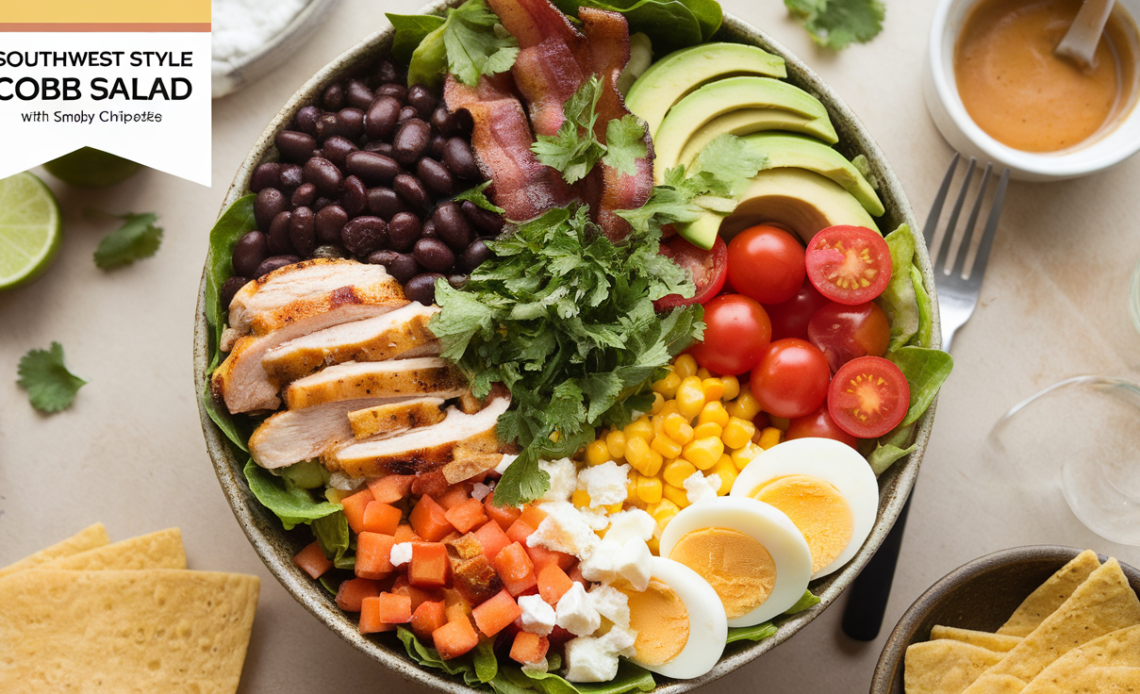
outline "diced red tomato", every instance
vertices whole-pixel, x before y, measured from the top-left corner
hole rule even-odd
[[[453,532],[454,528],[447,519],[445,509],[429,496],[421,497],[409,516],[409,521],[412,528],[422,539],[431,542],[437,542],[443,540],[449,533]]]
[[[493,560],[500,550],[508,545],[512,542],[497,522],[492,520],[485,523],[476,530],[474,534],[479,541],[483,548],[484,553],[488,559]]]
[[[360,578],[355,578],[343,581],[340,585],[335,599],[338,606],[343,610],[353,612],[359,612],[362,608],[362,601],[369,597],[377,597],[380,593],[379,584],[375,580]]]
[[[453,620],[435,630],[432,634],[432,638],[440,657],[446,660],[457,658],[467,653],[478,645],[479,638],[477,633],[468,618],[465,616],[460,619]]]
[[[511,595],[516,596],[537,585],[537,579],[535,575],[533,563],[520,543],[515,542],[501,550],[494,559],[493,564],[501,580]]]
[[[414,633],[422,640],[427,640],[431,638],[434,631],[446,624],[445,607],[444,601],[427,601],[422,603],[414,610],[411,622]]]
[[[400,509],[380,501],[371,501],[365,509],[362,525],[364,531],[379,533],[387,535],[394,535],[400,523],[402,516]]]
[[[521,631],[515,636],[509,656],[518,663],[539,663],[545,658],[549,648],[549,640],[545,637],[535,634]]]
[[[364,513],[369,503],[375,500],[371,491],[366,488],[341,500],[341,504],[349,526],[356,534],[364,531]]]
[[[315,580],[332,568],[333,564],[324,554],[318,541],[313,541],[294,556],[294,562],[307,574]]]
[[[412,558],[407,573],[409,584],[418,587],[440,587],[447,584],[449,565],[446,548],[442,543],[432,542],[417,542],[412,544]]]
[[[488,637],[493,637],[521,615],[521,610],[515,600],[505,588],[493,597],[473,608],[472,613],[476,624],[481,632]]]

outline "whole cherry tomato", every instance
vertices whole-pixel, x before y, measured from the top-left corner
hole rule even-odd
[[[777,304],[769,304],[764,306],[771,320],[774,340],[790,337],[808,340],[808,324],[815,312],[831,302],[825,297],[805,278],[800,289],[790,300]]]
[[[706,302],[720,292],[725,283],[728,268],[727,255],[727,248],[723,240],[718,236],[711,250],[704,250],[690,243],[681,236],[675,236],[666,242],[661,243],[659,253],[668,257],[681,267],[689,271],[692,276],[696,289],[694,296],[686,299],[677,294],[668,295],[655,302],[655,309],[660,310]]]
[[[739,375],[749,371],[755,366],[769,345],[771,334],[771,326],[767,315],[760,303],[741,295],[721,295],[709,300],[704,307],[704,321],[706,325],[703,342],[690,348],[690,352],[701,366],[718,375]]]
[[[745,230],[734,237],[728,245],[728,271],[731,284],[739,292],[754,299],[763,304],[776,304],[789,300],[799,291],[806,273],[804,249],[800,241],[787,231],[771,225],[759,225]]]
[[[786,338],[771,343],[758,364],[752,371],[750,379],[751,391],[763,410],[771,415],[783,418],[796,418],[809,414],[819,408],[827,397],[831,373],[826,358],[820,350],[807,341],[794,338]]]
[[[839,441],[855,448],[857,447],[857,439],[836,425],[829,413],[826,404],[810,414],[790,420],[790,424],[786,436],[787,440],[810,437],[821,438],[827,438]]]
[[[890,341],[890,324],[883,310],[873,302],[852,306],[832,302],[815,312],[808,325],[808,340],[825,354],[833,373],[852,359],[865,356],[882,356],[886,354]]]

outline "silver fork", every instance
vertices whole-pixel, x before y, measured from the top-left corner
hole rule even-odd
[[[974,239],[974,234],[993,171],[992,163],[986,164],[976,198],[970,210],[963,234],[956,233],[977,164],[972,156],[942,236],[938,237],[939,223],[961,156],[955,153],[938,191],[924,229],[924,237],[928,248],[932,249],[931,258],[939,304],[942,333],[942,349],[949,350],[954,335],[967,321],[975,310],[1002,208],[1009,177],[1009,168],[1004,169],[996,188],[983,232],[977,243],[977,249],[972,265],[966,265]],[[878,635],[889,596],[910,504],[909,496],[899,516],[879,549],[853,583],[842,621],[842,629],[850,638],[861,641],[873,641]],[[933,251],[935,240],[942,240],[938,252]]]

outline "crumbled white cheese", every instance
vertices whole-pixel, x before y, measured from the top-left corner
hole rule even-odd
[[[581,517],[592,530],[599,532],[605,529],[610,523],[609,518],[602,509],[594,510],[583,508],[580,512]]]
[[[569,457],[554,461],[538,461],[539,468],[548,473],[550,480],[550,489],[542,496],[541,501],[569,501],[572,494],[576,488],[577,482],[577,466]]]
[[[628,628],[630,623],[630,613],[628,605],[628,597],[623,593],[609,584],[601,584],[593,587],[588,594],[592,600],[594,607],[598,613],[615,624],[623,628]]]
[[[579,487],[585,489],[590,498],[590,508],[596,508],[624,502],[627,497],[627,485],[630,468],[628,464],[619,466],[615,461],[609,461],[598,465],[587,467],[578,473]]]
[[[615,624],[600,640],[604,646],[615,652],[616,654],[631,657],[636,654],[634,647],[637,635],[636,631]]]
[[[706,478],[701,472],[697,471],[683,481],[683,486],[686,491],[686,496],[690,504],[694,504],[700,501],[717,497],[717,490],[720,486],[720,478],[716,475],[710,475],[710,478]],[[715,486],[711,479],[709,479],[715,476]]]
[[[605,535],[605,539],[623,543],[632,538],[637,538],[646,542],[653,537],[653,533],[657,525],[655,520],[645,510],[634,508],[609,515],[610,525]]]
[[[566,679],[572,682],[607,682],[613,679],[617,674],[619,662],[617,653],[602,639],[591,637],[580,637],[571,640],[565,644],[566,669],[565,674]]]
[[[556,611],[556,624],[577,636],[585,636],[593,633],[601,626],[601,616],[594,606],[592,600],[580,583],[575,582],[571,587],[559,600]]]
[[[408,542],[397,543],[391,548],[389,560],[393,567],[398,567],[411,561],[412,557],[412,543]]]
[[[549,635],[556,623],[556,610],[551,606],[539,595],[519,596],[517,603],[521,610],[520,622],[523,630],[543,636]]]
[[[614,568],[615,572],[629,583],[636,592],[644,591],[647,587],[650,579],[652,554],[645,541],[634,536],[625,542]]]
[[[608,539],[598,543],[589,557],[583,559],[579,565],[583,577],[590,581],[599,582],[611,582],[617,578],[616,565],[619,560],[623,545]]]
[[[592,553],[595,546],[599,543],[599,539],[577,508],[568,502],[556,501],[541,504],[541,508],[547,515],[536,530],[527,539],[526,545],[533,547],[543,547],[550,550],[567,553],[582,559],[588,558]]]
[[[504,454],[499,463],[494,469],[500,476],[504,474],[509,466],[519,456],[512,454]]]

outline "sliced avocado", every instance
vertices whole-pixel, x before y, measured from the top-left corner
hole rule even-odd
[[[680,154],[677,162],[687,166],[693,161],[704,146],[720,135],[727,134],[742,136],[764,131],[788,131],[801,133],[818,139],[828,144],[838,143],[838,136],[830,122],[803,116],[785,110],[760,108],[736,110],[714,119],[701,128],[693,132]]]
[[[667,55],[655,63],[638,78],[625,97],[626,108],[647,122],[649,134],[654,135],[671,107],[689,93],[711,80],[733,75],[760,75],[778,78],[786,77],[785,63],[783,59],[756,47],[737,43],[710,43],[679,50]]]
[[[808,137],[784,133],[769,132],[753,134],[742,138],[748,147],[765,155],[769,161],[766,169],[785,168],[800,168],[820,174],[836,182],[859,201],[870,215],[880,217],[886,210],[874,189],[855,166],[836,150]]]
[[[670,109],[653,139],[655,151],[654,173],[657,184],[662,183],[667,170],[676,166],[690,136],[710,122],[731,112],[743,109],[778,109],[816,122],[809,127],[831,129],[826,109],[820,101],[801,89],[776,79],[750,76],[717,80],[690,93]]]
[[[763,223],[774,223],[795,232],[805,244],[821,229],[840,224],[863,226],[879,231],[877,224],[859,201],[839,185],[825,176],[799,168],[777,168],[763,171],[753,178],[732,214],[725,218],[710,211],[688,226],[678,226],[678,232],[693,244],[706,249],[711,248],[718,234],[728,240],[744,229]]]

